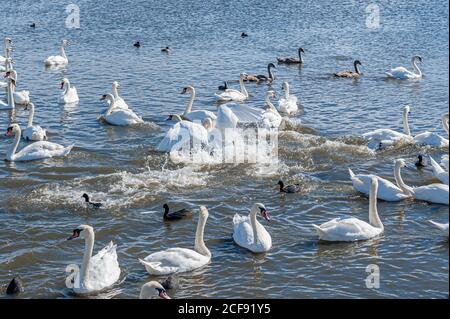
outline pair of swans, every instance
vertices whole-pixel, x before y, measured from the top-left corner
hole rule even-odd
[[[220,102],[228,102],[232,101],[237,102],[242,102],[248,99],[249,95],[246,89],[244,84],[244,80],[248,75],[245,73],[241,73],[239,78],[240,90],[230,89],[226,89],[223,93],[219,94],[215,94],[218,98],[219,103]]]
[[[70,81],[66,78],[63,78],[63,79],[61,83],[61,89],[65,90],[61,93],[61,100],[62,100],[64,104],[68,104],[75,103],[79,102],[79,98],[78,96],[76,87],[71,85]]]
[[[389,78],[400,79],[421,79],[422,77],[422,73],[418,66],[417,65],[417,61],[421,62],[422,63],[423,62],[423,58],[421,56],[417,55],[413,57],[412,56],[411,62],[414,72],[412,72],[408,70],[404,67],[397,67],[385,73]]]
[[[278,63],[283,64],[303,64],[304,60],[303,59],[302,53],[304,53],[305,52],[303,48],[300,47],[298,50],[298,58],[294,57],[277,57],[277,59]]]
[[[448,155],[447,158],[447,171],[442,168],[430,155],[430,161],[431,163],[434,176],[438,179],[443,183],[449,185],[449,180],[448,161]]]
[[[68,64],[68,59],[65,52],[65,46],[68,45],[68,40],[63,39],[61,43],[60,50],[60,55],[50,56],[48,58],[44,60],[44,64],[47,66],[63,66]]]
[[[121,108],[116,106],[116,99],[113,94],[109,93],[108,94],[104,94],[100,100],[105,100],[109,102],[109,106],[104,114],[99,118],[112,125],[121,126],[125,126],[137,124],[144,123],[143,119],[134,113],[131,109],[127,108],[128,109]]]
[[[264,226],[259,223],[257,219],[257,215],[260,214],[265,220],[269,221],[270,217],[264,205],[260,203],[257,203],[252,206],[249,216],[241,216],[237,213],[233,218],[233,239],[236,244],[251,251],[251,252],[258,253],[266,252],[270,250],[272,246],[272,240],[270,235],[264,227]]]
[[[369,223],[353,217],[342,217],[333,219],[319,226],[313,224],[313,226],[316,230],[319,236],[320,240],[329,241],[344,241],[349,242],[353,241],[366,240],[379,236],[384,232],[384,227],[379,217],[377,209],[377,202],[378,180],[376,177],[372,176],[370,179],[369,210]]]
[[[114,285],[119,280],[121,272],[117,257],[116,248],[112,241],[95,255],[92,256],[94,244],[94,231],[92,227],[88,225],[80,225],[74,230],[72,235],[66,240],[71,240],[77,238],[84,238],[85,242],[85,249],[80,270],[77,268],[68,267],[67,271],[74,273],[69,277],[74,279],[73,291],[77,294],[90,294],[99,292]]]
[[[5,78],[7,78],[8,83],[7,87],[8,101],[10,101],[11,107],[13,108],[15,104],[24,105],[30,103],[29,91],[26,90],[18,91],[15,90],[17,83],[17,74],[16,70],[11,69],[5,73]]]
[[[195,243],[194,250],[183,248],[171,248],[163,251],[152,253],[143,259],[139,259],[139,261],[150,275],[164,275],[176,273],[188,272],[202,267],[208,264],[211,260],[211,253],[206,246],[204,242],[204,230],[209,213],[205,206],[201,206],[200,208],[198,221],[195,238]]]
[[[33,125],[33,121],[35,110],[35,108],[34,103],[30,102],[25,108],[25,110],[29,110],[28,120],[27,127],[22,133],[23,138],[28,141],[40,141],[47,140],[46,130],[41,127],[42,126],[37,125]]]
[[[181,94],[186,94],[190,93],[191,96],[187,105],[184,112],[180,116],[170,115],[168,119],[174,120],[178,120],[180,119],[190,121],[192,122],[197,121],[201,122],[208,118],[210,118],[213,123],[216,121],[217,117],[213,112],[206,110],[200,110],[192,111],[194,101],[196,96],[194,87],[189,86],[183,88]]]
[[[59,144],[46,141],[38,141],[28,145],[16,153],[20,141],[21,131],[19,124],[12,124],[7,130],[6,135],[10,136],[14,135],[14,141],[11,147],[8,151],[6,157],[6,161],[26,161],[42,159],[56,157],[62,157],[68,155],[72,149],[73,145],[66,147]]]
[[[355,60],[354,63],[354,71],[346,70],[348,71],[341,71],[333,74],[337,77],[354,78],[359,78],[361,74],[361,73],[358,66],[363,64],[358,60]]]
[[[284,93],[284,97],[279,100],[279,103],[278,108],[279,112],[284,113],[288,115],[292,115],[298,112],[297,97],[293,95],[290,95],[289,86],[288,82],[284,81],[282,85],[282,89]]]

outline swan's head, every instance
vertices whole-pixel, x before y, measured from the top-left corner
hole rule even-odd
[[[274,97],[276,96],[275,91],[271,90],[269,90],[268,92],[267,90],[266,97],[267,97],[269,98]]]
[[[422,56],[418,55],[415,55],[413,58],[413,60],[418,60],[422,63],[423,63],[423,59]]]
[[[113,81],[112,85],[114,89],[115,88],[119,88],[120,86],[118,81]]]
[[[70,81],[66,78],[63,78],[60,85],[60,88],[63,89],[65,84],[66,84]]]
[[[257,210],[260,214],[266,221],[270,221],[270,216],[265,207],[262,203],[257,203],[255,204],[254,204],[252,209],[255,210]]]
[[[63,47],[64,46],[65,46],[69,44],[69,41],[65,39],[63,39],[61,43]]]
[[[268,68],[276,68],[276,67],[273,63],[269,63],[268,66]]]
[[[7,136],[11,136],[15,134],[20,128],[18,124],[14,123],[15,124],[10,124],[12,125],[8,127],[6,132],[5,135]]]
[[[408,114],[411,113],[410,106],[408,105],[404,107],[404,114]]]
[[[213,124],[212,120],[210,119],[212,118],[205,118],[202,123],[203,126],[207,129],[208,129],[212,128]]]
[[[201,218],[205,220],[206,219],[208,218],[209,214],[209,213],[206,207],[204,206],[200,206],[199,210],[199,214]]]
[[[182,90],[181,94],[192,93],[194,92],[194,88],[191,86],[186,86],[188,87],[184,87]]]
[[[362,65],[361,61],[359,60],[355,60],[354,63],[355,67],[357,65]]]
[[[282,90],[284,91],[289,88],[289,85],[287,81],[286,81],[282,83]]]
[[[305,52],[303,48],[301,46],[298,50],[299,52],[300,54],[300,52],[303,53]]]
[[[74,228],[72,235],[66,239],[69,240],[70,240],[78,238],[85,238],[90,235],[93,234],[93,229],[91,226],[87,225],[79,225],[75,230]]]
[[[5,44],[12,44],[12,39],[9,37],[5,37],[5,41],[4,39]]]
[[[172,299],[167,295],[166,291],[162,285],[158,282],[154,281],[150,281],[142,286],[139,298],[142,299],[148,299],[152,296],[156,294],[162,299]]]
[[[395,161],[395,165],[404,168],[402,167],[407,167],[407,164],[405,160],[403,159],[398,159]]]

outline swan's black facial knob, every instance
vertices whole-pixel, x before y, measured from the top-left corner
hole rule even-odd
[[[75,229],[74,228],[73,233],[68,239],[67,237],[67,240],[71,240],[79,237],[80,235],[80,231],[81,233],[82,229]]]
[[[183,94],[187,93],[188,89],[187,87],[184,87],[181,93],[182,94]]]
[[[270,221],[270,217],[269,214],[265,208],[259,207],[261,216],[265,219],[265,220]]]
[[[8,136],[12,136],[13,132],[13,127],[11,126],[12,127],[8,127],[6,132],[5,135]]]

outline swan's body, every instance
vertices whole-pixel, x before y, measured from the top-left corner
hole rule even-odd
[[[15,104],[24,105],[28,105],[26,104],[30,103],[29,91],[26,90],[18,91],[15,90],[17,82],[17,74],[16,70],[10,69],[12,70],[7,71],[5,75],[5,77],[9,79],[8,80],[10,84],[10,90],[12,90],[12,94],[14,101]]]
[[[360,77],[361,73],[359,69],[358,65],[361,65],[361,63],[359,60],[355,60],[354,63],[354,71],[342,71],[335,73],[334,72],[334,76],[339,77],[352,78],[356,78]]]
[[[278,64],[279,63],[290,64],[303,64],[303,60],[302,53],[304,53],[304,49],[300,48],[298,50],[298,58],[294,57],[277,57]]]
[[[398,180],[398,184],[401,189],[405,192],[410,194],[415,199],[425,201],[431,203],[442,204],[449,205],[449,186],[444,184],[436,183],[428,185],[416,187],[411,187],[405,184],[399,173]],[[402,159],[396,160],[396,165],[400,165],[400,167],[406,167],[406,162]]]
[[[449,185],[449,172],[444,170],[430,155],[430,159],[433,171],[434,176],[438,179],[443,183]]]
[[[270,96],[271,97],[275,96],[273,91],[268,91],[265,97],[265,101],[267,109],[266,110],[263,114],[263,122],[266,127],[271,128],[277,128],[281,125],[282,121],[282,116],[280,115],[275,107],[270,100]]]
[[[115,101],[115,106],[116,108],[129,109],[129,107],[122,97],[120,97],[118,92],[118,88],[120,88],[120,84],[116,81],[115,80],[112,84],[112,90],[111,92],[114,97]]]
[[[75,103],[79,102],[79,98],[78,96],[76,87],[72,86],[67,78],[64,78],[61,83],[61,89],[65,89],[61,95],[62,101],[66,104]]]
[[[378,180],[376,177],[372,177],[371,182],[371,187],[369,199],[369,223],[363,221],[353,217],[347,218],[336,218],[319,226],[313,225],[317,232],[321,240],[330,241],[348,241],[367,240],[378,236],[384,232],[384,227],[378,215],[377,206],[377,196]]]
[[[422,57],[418,56],[414,56],[411,61],[411,63],[415,72],[412,72],[403,67],[397,67],[387,72],[386,71],[386,75],[390,78],[403,79],[418,79],[422,78],[422,73],[420,69],[418,68],[417,64],[417,60],[421,62],[423,61]]]
[[[211,259],[211,254],[203,241],[204,230],[208,216],[208,212],[205,206],[200,206],[199,219],[197,226],[195,241],[195,250],[183,248],[173,248],[151,254],[144,259],[138,259],[145,267],[148,273],[152,275],[165,275],[177,272],[179,273],[191,271],[202,267],[209,263]]]
[[[26,108],[29,109],[29,114],[27,127],[22,133],[23,138],[30,141],[42,141],[47,139],[46,132],[41,126],[37,125],[33,125],[34,111],[34,105],[33,103],[29,103]]]
[[[433,147],[449,147],[449,140],[441,136],[436,133],[427,131],[416,135],[414,137],[414,142],[415,144],[432,146]],[[444,129],[447,133],[448,135],[449,129],[449,114],[447,113],[442,116],[442,124]]]
[[[68,41],[67,40],[63,40],[61,44],[60,51],[60,55],[53,56],[49,56],[45,61],[44,59],[44,64],[47,66],[56,66],[54,65],[62,66],[68,64],[68,59],[65,52],[65,47],[68,43]]]
[[[15,135],[15,138],[10,150],[7,153],[6,160],[11,161],[26,161],[42,159],[46,158],[59,157],[65,156],[71,152],[73,145],[66,147],[55,143],[44,141],[39,141],[28,145],[18,152],[16,153],[17,148],[20,141],[21,130],[18,124],[12,124],[8,129],[6,135]]]
[[[223,93],[215,95],[217,96],[219,101],[230,101],[241,102],[247,100],[249,96],[244,84],[244,78],[248,75],[244,73],[242,73],[241,72],[239,81],[240,85],[240,91],[233,89],[226,89]]]
[[[180,117],[183,120],[185,120],[193,122],[201,122],[205,120],[206,118],[210,118],[214,126],[215,120],[216,122],[217,117],[213,112],[206,110],[200,110],[192,111],[193,103],[195,99],[195,91],[194,87],[191,86],[183,88],[181,94],[191,93],[191,97],[186,108],[184,112]],[[171,114],[170,118],[175,120],[178,118],[172,115]]]
[[[284,97],[279,100],[279,104],[278,108],[279,112],[284,113],[290,115],[294,114],[298,112],[297,97],[292,95],[290,95],[288,82],[283,82],[282,88],[283,88],[284,93]]]
[[[101,118],[105,120],[108,124],[119,126],[125,126],[143,123],[143,119],[134,113],[131,109],[127,109],[117,108],[115,104],[115,99],[113,95],[109,93],[103,96],[102,100],[109,100],[109,106],[106,112]]]
[[[442,231],[444,235],[449,236],[449,223],[443,224],[435,222],[431,220],[428,221],[435,226],[437,228]]]
[[[121,271],[118,261],[116,250],[116,246],[111,242],[94,256],[92,256],[94,243],[94,232],[92,227],[88,225],[80,225],[67,240],[70,240],[79,237],[81,232],[84,231],[85,245],[85,251],[83,256],[83,260],[80,271],[76,275],[74,279],[74,284],[73,291],[77,294],[90,294],[99,292],[114,285],[119,279]]]
[[[233,239],[238,245],[256,253],[266,252],[270,250],[272,246],[272,240],[270,235],[264,227],[258,221],[256,217],[259,212],[266,220],[270,220],[267,212],[263,204],[258,203],[253,205],[249,216],[240,216],[239,214],[235,214],[233,218]]]

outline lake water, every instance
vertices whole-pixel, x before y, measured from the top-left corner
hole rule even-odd
[[[396,203],[379,202],[378,209],[385,228],[384,237],[366,242],[322,244],[312,226],[342,215],[368,220],[368,200],[353,189],[346,169],[375,174],[393,180],[393,161],[399,157],[413,163],[419,153],[439,158],[449,150],[414,146],[403,146],[373,154],[366,149],[361,133],[378,128],[401,129],[403,106],[411,105],[410,124],[413,134],[429,130],[445,135],[439,120],[448,107],[448,3],[440,1],[378,1],[381,22],[378,28],[366,23],[368,1],[323,1],[311,3],[302,1],[198,1],[75,1],[80,9],[80,29],[67,29],[65,23],[67,1],[23,1],[3,0],[0,12],[0,37],[11,36],[14,42],[14,67],[18,73],[17,89],[28,89],[36,107],[34,122],[48,129],[49,140],[65,145],[76,144],[69,156],[32,162],[0,163],[0,284],[7,284],[14,275],[21,274],[26,289],[20,298],[75,298],[65,286],[65,266],[81,262],[85,242],[65,240],[79,224],[91,224],[96,232],[95,252],[112,240],[117,243],[123,281],[97,298],[137,298],[141,285],[152,279],[137,259],[168,247],[193,247],[197,218],[168,224],[162,222],[162,204],[167,203],[174,208],[207,206],[210,214],[205,233],[206,244],[212,252],[212,262],[200,270],[180,275],[181,288],[168,294],[176,298],[448,298],[448,240],[428,223],[429,219],[447,223],[449,216],[449,207],[408,200]],[[272,88],[281,94],[281,81],[290,82],[291,92],[299,98],[301,111],[279,135],[279,162],[272,165],[239,164],[201,165],[175,163],[155,148],[172,123],[165,121],[169,114],[183,112],[188,98],[180,93],[184,86],[194,85],[197,94],[194,109],[216,110],[214,93],[223,80],[235,80],[231,85],[236,88],[239,72],[265,73],[267,64],[280,55],[294,55],[301,45],[305,50],[303,67],[277,65]],[[235,213],[246,214],[254,202],[263,202],[273,217],[269,223],[260,221],[272,235],[273,247],[267,254],[253,254],[235,245],[232,239],[232,218]],[[143,116],[146,124],[128,128],[112,127],[96,120],[106,107],[98,98],[109,90],[114,79],[121,83],[120,94],[135,112]],[[391,66],[402,65],[410,69],[410,59],[415,53],[423,56],[423,80],[414,82],[387,80],[384,74]],[[70,63],[64,72],[44,70],[43,59],[59,52],[59,43],[65,37],[70,43],[66,50]],[[60,81],[64,74],[77,87],[80,103],[70,109],[58,103]],[[407,184],[423,185],[435,182],[430,170],[403,169],[402,173]],[[357,81],[333,78],[332,72],[352,68],[353,59],[361,59],[363,76]],[[246,105],[262,108],[268,85],[247,84],[250,97]],[[380,270],[380,288],[368,289],[365,284],[367,265],[377,265]],[[297,194],[279,195],[276,184],[279,179],[302,184],[302,191]],[[86,210],[80,197],[85,191],[105,207],[96,211]],[[18,123],[25,126],[28,112],[17,106],[15,117]],[[1,134],[0,153],[3,157],[13,140]],[[3,109],[0,113],[0,126],[5,132],[9,122],[9,112]],[[172,48],[171,54],[163,54],[159,49],[168,45]],[[131,44],[139,40],[143,45],[138,49]],[[246,38],[239,37],[242,30],[250,35]]]

